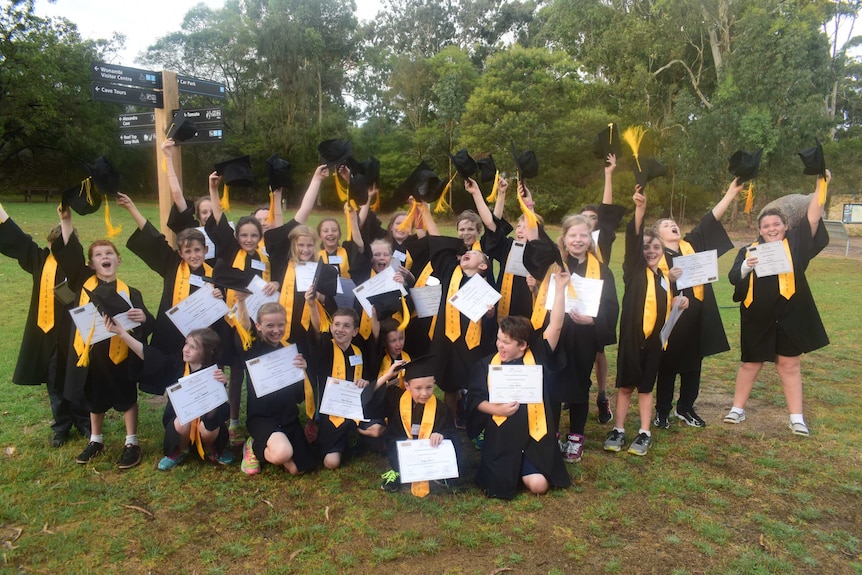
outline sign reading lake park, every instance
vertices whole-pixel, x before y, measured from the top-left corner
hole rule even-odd
[[[224,84],[220,83],[181,75],[177,75],[178,90],[181,92],[194,94],[213,97],[222,99],[226,98],[226,88]]]

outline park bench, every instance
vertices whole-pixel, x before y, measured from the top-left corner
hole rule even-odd
[[[22,189],[24,196],[24,201],[29,202],[33,195],[43,195],[46,203],[53,198],[54,194],[60,191],[56,188],[48,187],[27,187]]]
[[[850,238],[845,227],[843,222],[837,221],[824,220],[823,222],[829,235],[829,241],[830,245],[840,245],[843,241],[845,245],[845,257],[849,257],[850,242]]]

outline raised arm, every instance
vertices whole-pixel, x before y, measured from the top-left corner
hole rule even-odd
[[[565,313],[565,298],[568,285],[571,278],[569,272],[561,271],[555,275],[555,296],[549,319],[549,323],[544,332],[544,337],[552,351],[555,350],[558,344],[563,324]]]
[[[208,182],[209,194],[211,202],[212,212],[211,216],[216,223],[220,221],[223,213],[220,203],[219,192],[219,187],[222,181],[221,175],[214,171],[209,175]]]
[[[67,206],[65,209],[58,207],[58,211],[60,218],[60,223],[63,242],[64,244],[68,244],[71,237],[74,231],[74,227],[72,221],[71,208]]]
[[[633,200],[635,205],[634,220],[635,234],[641,234],[646,208],[646,198],[642,192],[643,190],[642,186],[638,185],[637,184],[635,193],[633,196]]]
[[[0,206],[0,224],[4,223],[9,217],[8,214],[3,207],[1,203]]]
[[[365,226],[366,221],[370,210],[370,207],[374,202],[376,198],[379,193],[379,189],[375,183],[368,191],[368,201],[360,207],[358,216],[359,226]]]
[[[440,232],[438,227],[432,216],[430,206],[428,203],[417,200],[415,201],[419,201],[418,209],[425,229],[430,236],[440,236]]]
[[[616,166],[616,158],[615,154],[608,154],[607,159],[606,157],[607,164],[604,169],[605,175],[602,203],[605,204],[613,204],[612,174]]]
[[[726,211],[736,198],[738,194],[743,188],[743,184],[739,182],[739,178],[735,178],[730,184],[725,194],[712,210],[713,215],[717,221],[721,220]]]
[[[271,227],[279,227],[284,224],[282,202],[282,188],[278,188],[272,191],[273,195],[273,223]]]
[[[351,239],[358,249],[359,253],[364,253],[365,249],[365,245],[359,225],[358,220],[357,211],[348,206],[345,209],[345,214],[353,231]]]
[[[471,178],[466,178],[464,184],[465,190],[472,195],[477,212],[486,228],[492,232],[496,231],[496,225],[491,211],[486,204],[481,191],[476,181]]]
[[[501,178],[498,183],[497,196],[493,212],[495,217],[502,219],[504,213],[506,192],[507,192],[509,183],[507,179]]]
[[[117,194],[117,204],[127,210],[133,218],[139,230],[143,230],[146,225],[147,221],[145,217],[141,213],[129,196],[123,193],[119,192]]]
[[[174,139],[168,139],[163,142],[161,149],[166,162],[168,180],[171,192],[172,200],[178,211],[183,212],[187,210],[188,206],[178,179],[173,162],[173,151],[175,144]]]
[[[822,178],[817,178],[817,182],[815,190],[808,207],[807,216],[810,227],[812,238],[816,233],[821,218],[823,213],[823,209],[819,202],[819,198],[821,186],[824,185]],[[831,180],[831,171],[826,170],[826,186]]]
[[[329,172],[326,165],[319,165],[316,170],[303,197],[301,204],[293,219],[301,224],[306,224],[309,216],[316,203],[322,183],[325,179],[329,177]]]

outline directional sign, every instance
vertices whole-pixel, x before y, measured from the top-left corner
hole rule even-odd
[[[129,129],[152,128],[155,126],[155,113],[138,113],[136,114],[126,114],[118,116],[118,125],[120,129]]]
[[[183,110],[184,118],[189,119],[194,122],[198,127],[202,126],[215,127],[216,123],[219,127],[223,127],[223,107],[217,107],[196,109],[187,109]],[[172,112],[176,114],[176,109]]]
[[[199,128],[196,136],[182,143],[183,145],[190,144],[217,143],[223,141],[223,128],[201,129]]]
[[[134,132],[124,132],[119,135],[120,142],[124,145],[130,146],[145,145],[154,145],[156,142],[156,133],[153,131],[136,131]]]
[[[119,86],[94,82],[92,87],[94,100],[113,102],[125,104],[159,108],[163,108],[163,100],[162,93],[153,91]]]
[[[226,92],[225,85],[220,83],[186,76],[177,75],[178,89],[181,92],[213,97],[222,99],[226,98]]]
[[[145,88],[162,88],[162,74],[159,72],[115,65],[99,62],[91,62],[91,79],[104,82],[116,83],[123,84]]]

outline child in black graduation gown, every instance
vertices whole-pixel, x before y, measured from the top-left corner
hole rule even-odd
[[[12,379],[13,383],[21,385],[38,385],[45,382],[53,417],[52,428],[52,447],[61,447],[67,440],[73,424],[86,438],[90,435],[89,413],[80,401],[71,401],[64,396],[64,384],[68,347],[71,295],[65,302],[55,295],[54,287],[65,280],[65,276],[51,253],[50,244],[61,235],[60,225],[54,227],[48,235],[48,248],[39,247],[8,215],[0,205],[0,253],[17,260],[21,268],[32,275],[33,280],[30,304],[17,361]]]
[[[609,433],[604,445],[604,450],[618,452],[626,444],[625,421],[632,396],[637,390],[640,421],[639,433],[628,449],[629,453],[641,456],[646,455],[652,443],[650,428],[653,391],[662,354],[661,330],[673,304],[670,282],[675,281],[681,274],[680,268],[671,268],[666,279],[658,266],[664,250],[660,237],[653,229],[644,230],[643,221],[646,208],[646,198],[642,192],[643,188],[639,184],[634,195],[635,213],[626,230],[626,244],[623,272],[625,288],[621,313],[616,385],[618,391],[617,396],[615,428]],[[684,309],[689,305],[685,296],[678,296],[680,309]]]
[[[786,216],[779,210],[766,210],[758,217],[759,241],[740,249],[728,276],[734,287],[733,301],[740,301],[741,362],[737,375],[732,409],[724,418],[725,423],[738,424],[746,419],[745,406],[756,379],[765,362],[775,362],[782,384],[790,416],[790,429],[795,435],[808,436],[809,430],[803,418],[801,355],[828,345],[829,341],[815,304],[805,273],[809,262],[829,243],[828,235],[821,219],[822,209],[816,192],[811,198],[806,215],[789,230]],[[792,265],[792,273],[759,277],[756,274],[757,255],[750,249],[763,242],[782,242]],[[826,170],[826,183],[831,179],[831,173]],[[818,177],[818,186],[823,184]]]
[[[475,437],[484,429],[484,440],[476,482],[488,496],[512,500],[521,481],[531,493],[544,494],[552,487],[566,487],[571,484],[556,439],[548,387],[543,385],[543,404],[489,403],[489,371],[492,365],[542,365],[545,381],[553,369],[558,369],[565,359],[556,353],[563,322],[565,287],[570,278],[567,273],[562,272],[556,276],[556,295],[549,325],[543,333],[533,330],[528,319],[518,316],[500,318],[497,334],[497,353],[478,362],[471,372],[467,397],[468,407],[468,436]]]

